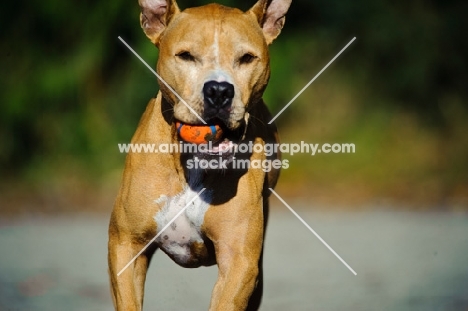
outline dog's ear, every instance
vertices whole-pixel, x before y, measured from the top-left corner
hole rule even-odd
[[[290,6],[292,0],[260,0],[247,12],[255,16],[263,31],[267,44],[271,44],[271,43],[280,33],[284,25],[285,21],[285,16]]]
[[[141,26],[143,30],[149,39],[157,46],[159,45],[159,39],[161,34],[174,16],[180,11],[175,0],[139,0],[139,4],[141,9],[140,20]]]

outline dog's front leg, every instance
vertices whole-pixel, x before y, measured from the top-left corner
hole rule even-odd
[[[210,305],[210,311],[227,310],[239,311],[240,310],[246,310],[251,296],[254,291],[257,284],[257,279],[259,271],[258,264],[259,256],[248,256],[244,253],[238,251],[227,245],[218,245],[217,253],[220,258],[218,265],[219,272],[218,279],[215,285]]]
[[[215,235],[213,239],[219,272],[217,281],[214,288],[210,306],[211,311],[219,310],[228,311],[233,310],[237,311],[242,310],[246,310],[250,297],[256,288],[259,272],[259,263],[263,240],[263,216],[259,213],[253,213],[245,217],[235,217],[228,219],[225,218],[220,222],[218,218],[218,226],[225,227],[212,233]],[[231,207],[225,205],[222,209],[227,209]],[[257,207],[261,211],[262,207]],[[206,216],[205,220],[209,222]]]
[[[110,234],[108,248],[109,246],[108,261],[112,295],[116,311],[142,311],[144,292],[144,285],[148,266],[154,249],[142,254],[118,276],[119,271],[128,264],[128,263],[144,246],[143,244],[133,243],[131,241],[119,239],[117,235]]]
[[[253,168],[239,179],[238,186],[238,195],[234,197],[226,204],[211,206],[205,215],[204,222],[204,229],[208,237],[213,241],[218,267],[218,278],[214,288],[210,305],[210,311],[235,311],[258,308],[261,294],[261,288],[256,289],[259,278],[259,273],[261,269],[261,258],[264,234],[264,215],[262,191],[265,175],[262,170]],[[254,153],[251,160],[264,159],[264,155]],[[255,291],[253,302],[248,303]]]

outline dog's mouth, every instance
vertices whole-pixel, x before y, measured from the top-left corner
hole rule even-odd
[[[238,144],[226,138],[221,141],[217,143],[213,144],[208,144],[207,149],[203,151],[203,148],[199,148],[198,152],[198,156],[202,158],[220,157],[223,159],[228,160],[229,164],[234,158],[237,147]]]
[[[225,160],[227,164],[232,162],[235,156],[239,143],[244,139],[247,123],[245,122],[235,130],[229,129],[222,121],[215,119],[204,125],[195,125],[184,123],[180,121],[176,121],[175,124],[179,139],[185,143],[183,144],[191,144],[190,153],[200,159],[211,159],[215,158]]]

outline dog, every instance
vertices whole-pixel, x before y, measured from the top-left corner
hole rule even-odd
[[[114,205],[109,224],[108,259],[111,291],[116,311],[142,310],[146,273],[153,254],[159,248],[184,268],[217,265],[219,274],[211,296],[210,310],[257,310],[260,305],[263,287],[262,255],[268,208],[269,189],[276,185],[281,166],[275,165],[267,170],[262,166],[247,165],[235,167],[239,160],[255,163],[280,160],[278,152],[268,155],[257,148],[241,153],[237,150],[240,145],[253,146],[279,143],[275,124],[269,124],[271,115],[262,99],[270,74],[268,47],[281,31],[291,0],[260,0],[246,11],[214,4],[180,10],[175,0],[139,0],[141,27],[148,38],[159,50],[157,68],[160,90],[147,106],[131,142],[135,144],[151,144],[159,146],[181,142],[180,127],[204,129],[208,126],[217,128],[222,137],[216,141],[210,141],[206,148],[185,153],[180,151],[141,153],[134,152],[127,155],[120,189]],[[203,160],[213,160],[222,159],[223,167],[207,168],[193,166]]]

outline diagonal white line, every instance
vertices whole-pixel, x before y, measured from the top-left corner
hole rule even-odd
[[[176,214],[173,219],[166,224],[155,237],[146,244],[130,261],[126,266],[122,268],[120,272],[116,275],[119,276],[137,259],[149,246],[152,243],[173,223],[190,205],[193,201],[201,195],[206,189],[207,188],[204,188],[199,192],[187,203],[185,207]]]
[[[288,209],[306,226],[323,244],[341,261],[356,277],[357,273],[337,254],[314,230],[293,210],[272,188],[269,188],[269,189]]]
[[[355,41],[356,37],[355,37],[334,57],[312,80],[309,81],[309,82],[306,86],[302,88],[296,96],[292,99],[291,99],[289,103],[285,105],[281,111],[276,114],[276,116],[267,124],[272,124],[292,103],[313,83],[336,59]]]
[[[166,83],[164,79],[150,66],[122,39],[119,35],[118,39],[136,56],[146,67],[150,69],[153,73],[170,91],[188,108],[203,124],[207,124],[194,109],[187,104],[178,94],[170,85]]]

